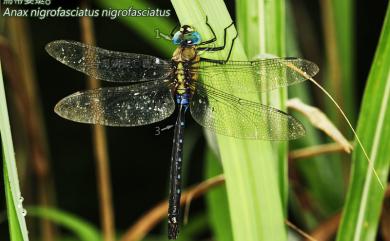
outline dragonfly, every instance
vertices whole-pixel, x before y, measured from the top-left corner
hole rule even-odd
[[[219,134],[235,138],[261,140],[290,140],[299,138],[305,134],[305,128],[296,118],[278,109],[239,97],[236,93],[252,93],[265,92],[301,82],[315,75],[320,70],[316,64],[307,60],[294,57],[257,59],[250,61],[242,61],[230,60],[233,46],[238,34],[230,40],[230,47],[226,59],[220,60],[201,57],[201,52],[215,52],[224,50],[227,46],[227,31],[233,23],[224,29],[223,45],[216,47],[217,37],[206,17],[206,24],[213,37],[203,42],[200,33],[189,25],[177,26],[170,34],[173,44],[177,46],[170,60],[148,55],[113,51],[68,40],[58,40],[48,43],[46,47],[47,52],[58,61],[72,68],[97,79],[124,84],[119,86],[101,88],[77,92],[66,97],[56,104],[55,112],[62,117],[77,122],[113,126],[129,127],[147,125],[166,119],[177,110],[177,118],[175,123],[170,172],[170,183],[168,217],[168,239],[177,239],[179,231],[181,186],[182,178],[183,141],[185,122],[185,115],[189,111],[196,122],[207,129]]]

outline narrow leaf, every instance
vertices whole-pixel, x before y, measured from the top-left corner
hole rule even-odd
[[[358,122],[357,132],[366,148],[373,165],[376,170],[381,181],[386,184],[390,165],[390,159],[388,153],[388,149],[390,143],[390,103],[390,5],[389,3],[376,54],[369,75]],[[384,195],[384,190],[380,188],[373,173],[366,160],[362,149],[356,146],[353,158],[352,177],[340,227],[337,238],[338,241],[348,240],[359,241],[374,241],[378,225],[380,212]]]
[[[261,141],[250,141],[242,140],[221,136],[217,136],[219,151],[222,161],[225,176],[228,195],[230,213],[234,240],[243,240],[250,241],[265,240],[282,241],[286,240],[286,235],[283,214],[283,207],[279,189],[278,177],[279,177],[275,164],[276,160],[273,156],[273,149],[269,142]],[[207,14],[210,25],[215,31],[218,38],[216,46],[222,45],[223,41],[223,30],[232,23],[231,19],[224,3],[222,0],[198,0],[194,1],[172,0],[173,5],[179,18],[181,24],[186,24],[194,26],[201,34],[203,39],[207,40],[212,38],[212,34],[205,23]],[[236,34],[235,28],[231,27],[227,32],[227,46],[224,50],[213,53],[202,55],[204,57],[215,59],[225,59],[230,49],[231,41]],[[247,60],[239,38],[235,42],[232,51],[231,59],[238,60]],[[258,99],[258,96],[252,96],[245,93],[245,99]],[[221,81],[225,81],[222,77]]]
[[[0,127],[1,141],[3,150],[4,172],[4,176],[6,192],[6,198],[7,210],[9,221],[10,236],[12,241],[28,241],[28,232],[26,226],[24,215],[25,210],[23,208],[22,203],[23,199],[20,190],[13,145],[6,99],[2,74],[1,63],[0,61]]]
[[[28,210],[29,215],[49,220],[60,226],[64,227],[71,231],[82,241],[98,241],[102,240],[101,237],[100,232],[92,225],[78,217],[72,214],[57,209],[44,207],[30,207],[26,210]]]
[[[207,204],[209,217],[215,240],[233,241],[232,229],[231,225],[229,207],[227,197],[226,187],[223,185],[221,186],[209,191],[206,195]],[[213,177],[222,173],[222,168],[221,164],[209,147],[205,156],[207,160],[206,165],[206,171],[205,176],[207,179]]]
[[[242,40],[245,51],[249,58],[254,58],[258,56],[271,54],[277,56],[286,56],[285,1],[286,0],[276,0],[272,1],[262,0],[246,0],[242,1],[236,1],[237,5],[237,19],[239,34]],[[281,197],[284,207],[284,212],[287,213],[287,192],[288,188],[287,171],[287,152],[288,142],[276,142],[272,144],[275,149],[274,154],[278,161],[275,163],[277,168]],[[287,92],[285,87],[271,93],[262,94],[262,103],[270,105],[285,111],[286,110]]]

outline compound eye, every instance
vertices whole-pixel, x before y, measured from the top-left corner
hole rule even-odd
[[[201,37],[199,33],[200,32],[192,32],[191,34],[191,38],[192,44],[196,45],[197,44],[201,43]]]
[[[182,41],[182,35],[180,31],[179,31],[175,33],[172,39],[172,43],[175,45],[180,45]]]

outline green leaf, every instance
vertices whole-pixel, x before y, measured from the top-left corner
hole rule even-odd
[[[7,172],[6,170],[5,161],[4,164],[4,177],[6,197],[7,213],[10,235],[12,241],[17,240],[23,240],[23,236],[22,235],[17,217],[15,206],[12,200],[12,194]],[[3,154],[3,158],[4,160],[4,156]]]
[[[382,182],[386,184],[390,165],[390,159],[388,154],[390,143],[390,68],[390,5],[389,3],[381,35],[368,79],[358,123],[357,133],[366,149],[369,156]],[[377,181],[372,170],[368,165],[361,148],[356,145],[353,157],[353,162],[351,182],[337,238],[338,241],[348,240],[359,241],[370,241],[375,240],[384,193]]]
[[[219,187],[214,188],[207,193],[206,198],[210,223],[213,231],[215,240],[233,241],[232,229],[231,225],[229,208],[227,200],[227,195],[226,188],[224,185]],[[208,179],[216,176],[222,173],[222,168],[221,164],[209,147],[207,150],[205,157],[207,159],[205,173],[205,177]]]
[[[282,201],[280,196],[278,179],[279,173],[275,164],[276,160],[273,156],[273,149],[269,142],[261,141],[253,141],[236,139],[218,135],[217,139],[225,176],[231,217],[233,235],[235,240],[257,241],[262,240],[285,241],[286,237],[284,222]],[[213,36],[205,23],[207,14],[209,22],[215,31],[218,38],[216,46],[222,45],[224,28],[233,23],[223,1],[219,0],[186,1],[182,0],[171,0],[181,24],[186,24],[194,26],[201,34],[203,39],[209,39]],[[242,46],[239,37],[235,42],[232,52],[231,59],[238,60],[247,60],[246,55]],[[231,41],[228,41],[228,45],[224,50],[213,53],[208,53],[202,56],[215,59],[225,59],[229,50]],[[227,39],[231,40],[236,34],[235,30],[232,26],[227,32]],[[258,96],[253,96],[246,93],[244,99],[258,99]]]
[[[354,21],[354,12],[356,3],[352,0],[345,0],[341,1],[337,0],[332,0],[335,28],[336,31],[337,51],[339,59],[341,74],[341,85],[342,99],[344,110],[353,125],[356,121],[356,92],[355,87],[356,85],[354,73],[354,63],[355,33],[355,29],[353,25]]]
[[[30,207],[26,210],[28,210],[29,216],[32,216],[46,219],[51,221],[58,225],[62,226],[68,229],[74,233],[80,240],[87,241],[98,241],[102,240],[100,232],[91,224],[72,214],[57,209],[45,207]]]
[[[255,58],[259,55],[264,54],[270,54],[282,57],[286,55],[286,50],[285,9],[285,0],[279,0],[270,1],[264,0],[246,0],[244,1],[236,1],[237,7],[237,20],[239,32],[245,50],[250,59]],[[288,142],[273,142],[272,144],[275,149],[275,155],[278,159],[277,166],[281,197],[285,214],[287,210],[288,180],[287,171],[288,171],[287,160],[287,152]],[[262,95],[262,102],[285,111],[286,110],[287,92],[287,88],[282,88],[272,93],[267,93]]]
[[[6,196],[6,200],[8,219],[11,241],[28,241],[28,233],[23,213],[22,200],[19,184],[13,145],[10,125],[7,106],[1,67],[1,61],[0,63],[0,129],[4,167],[4,177]]]

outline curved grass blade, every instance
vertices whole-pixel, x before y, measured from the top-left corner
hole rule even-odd
[[[23,198],[21,195],[14,152],[11,130],[8,113],[7,105],[2,75],[1,62],[0,63],[0,129],[4,167],[4,179],[6,191],[6,201],[9,224],[10,236],[12,241],[29,241],[28,234],[24,216],[25,212],[22,205]]]
[[[40,218],[46,219],[66,228],[73,232],[81,241],[100,241],[102,240],[100,232],[92,225],[76,216],[66,212],[57,209],[44,207],[29,207],[27,208],[29,215]]]
[[[381,35],[368,79],[365,91],[358,124],[357,132],[365,146],[373,166],[377,171],[379,179],[386,184],[389,171],[390,163],[390,159],[388,153],[388,149],[390,142],[390,102],[390,4],[388,4],[387,11]],[[357,145],[353,157],[353,162],[351,182],[337,238],[338,241],[346,240],[361,241],[374,241],[378,224],[380,212],[384,195],[384,190],[379,188],[373,173],[365,158],[365,153]]]

